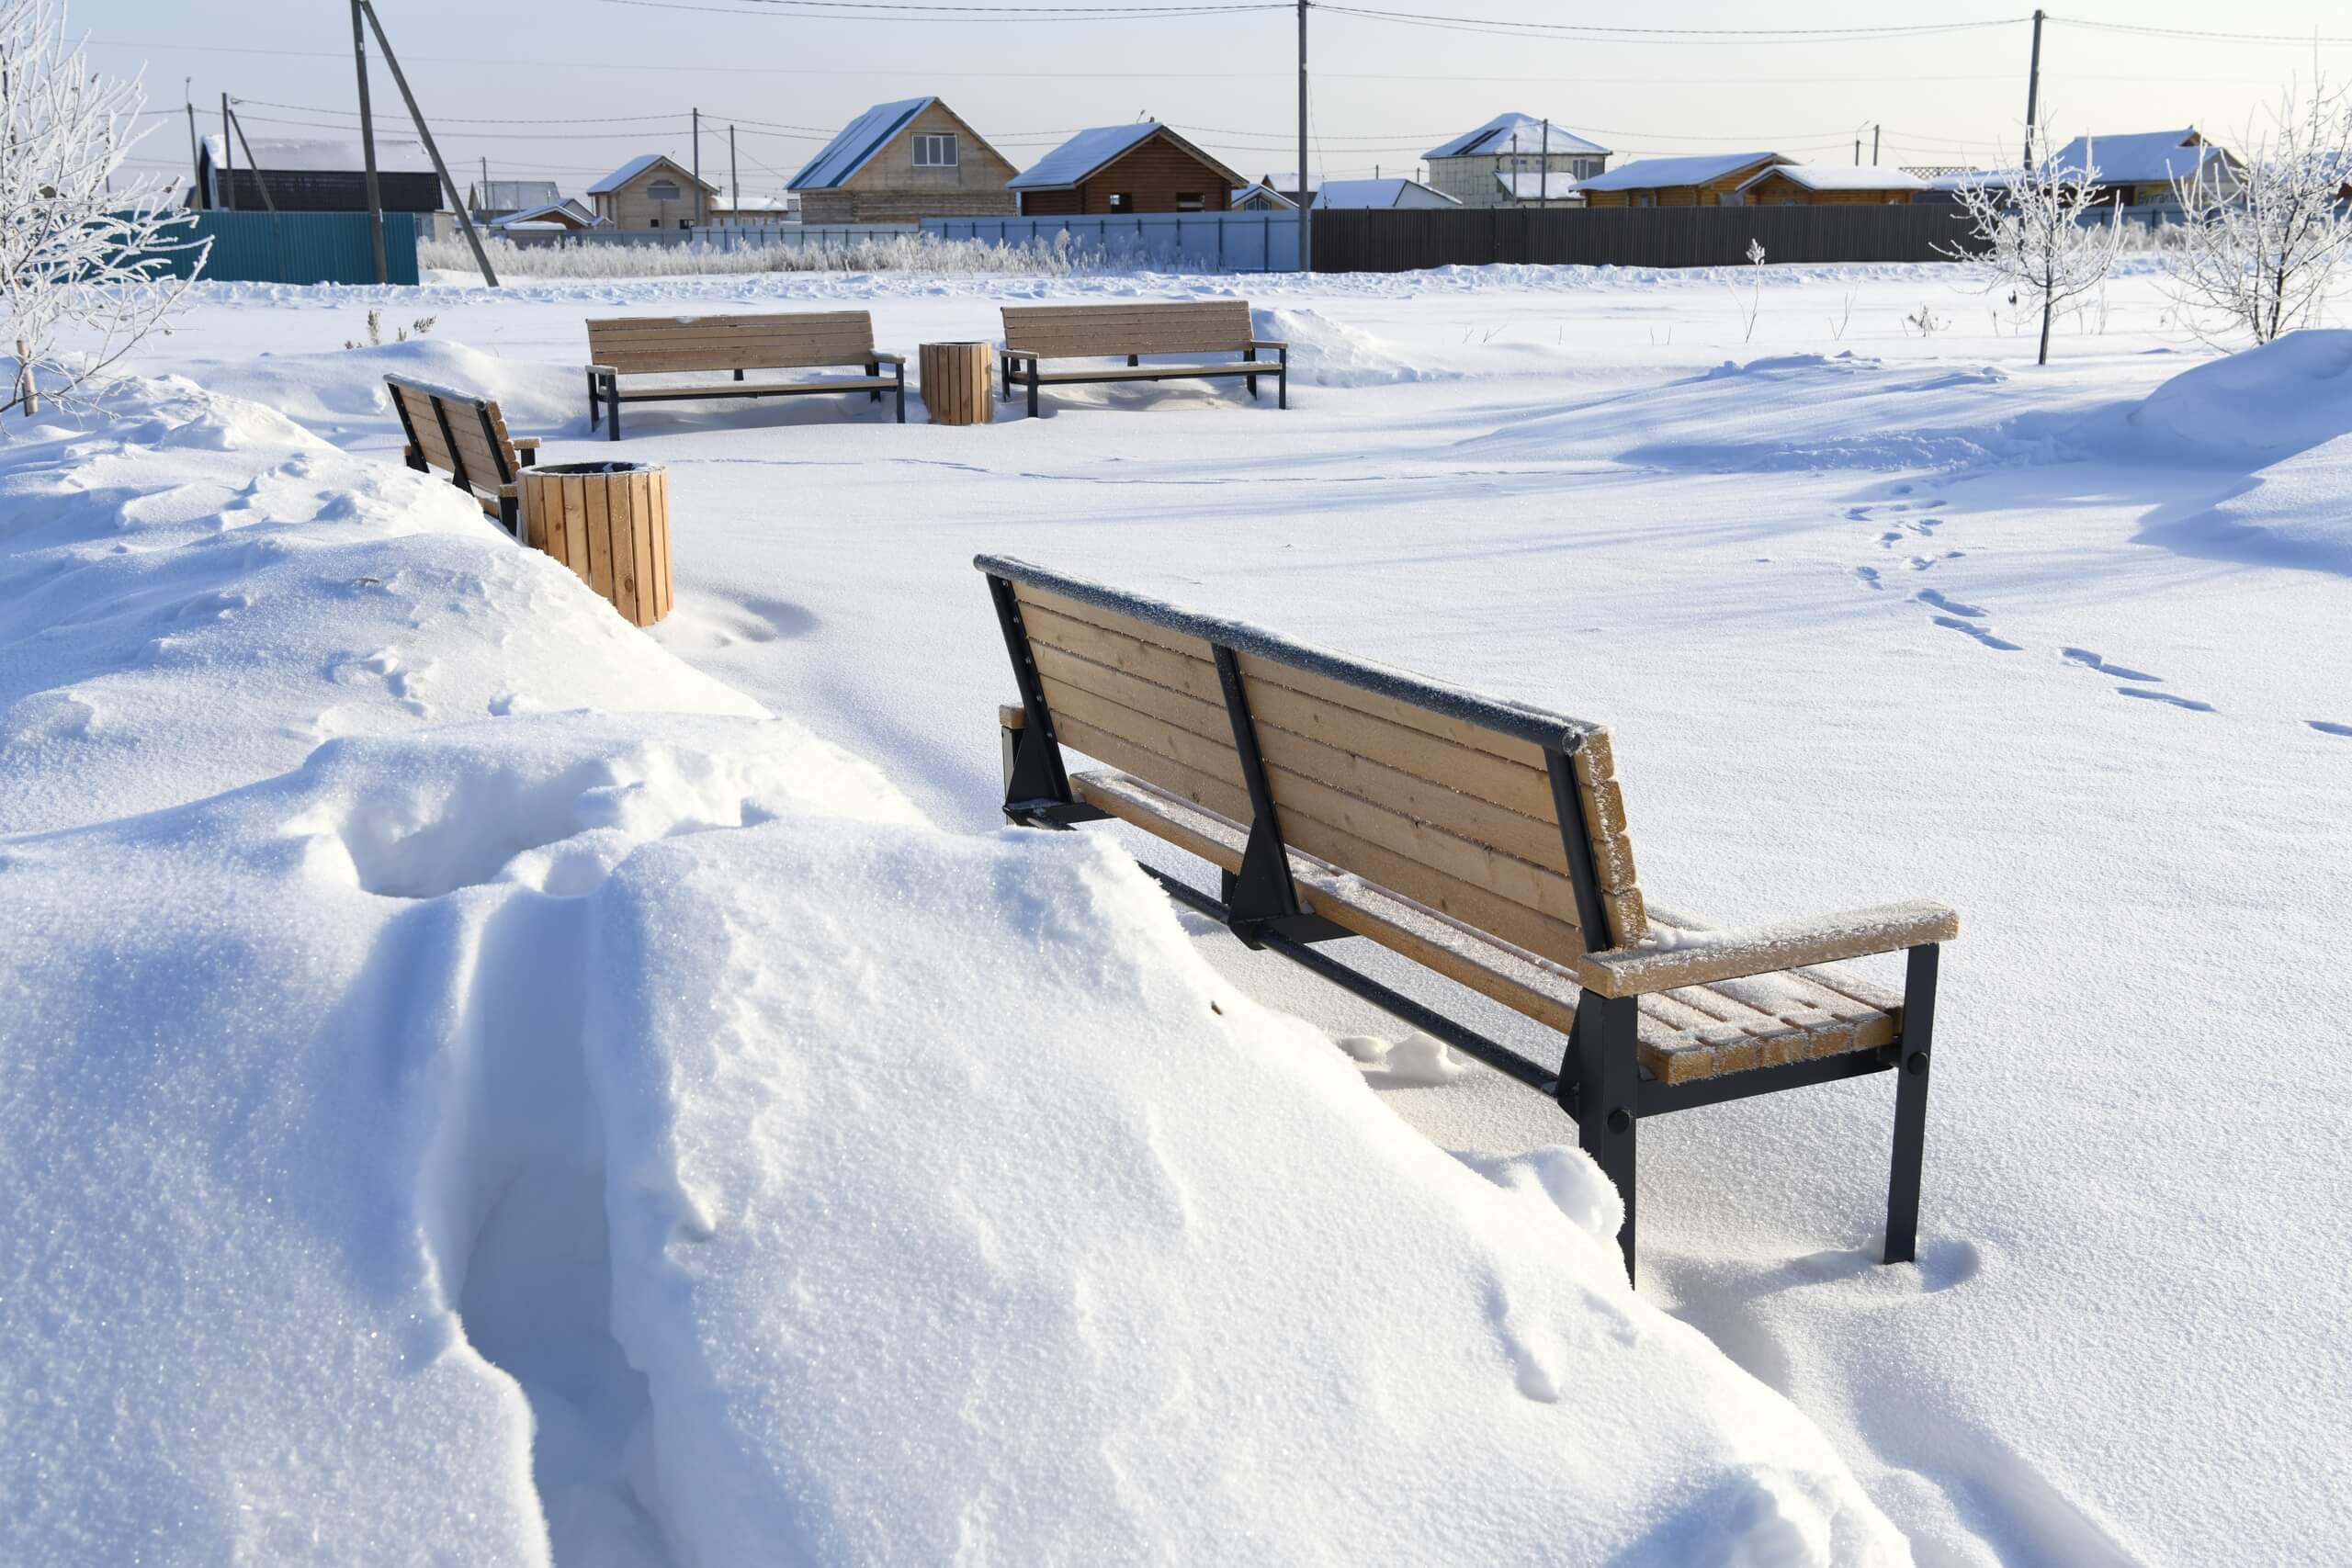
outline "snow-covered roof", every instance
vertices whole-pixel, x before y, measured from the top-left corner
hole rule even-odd
[[[1039,163],[1008,181],[1008,188],[1029,189],[1060,188],[1073,186],[1158,132],[1168,129],[1155,120],[1082,130],[1046,155]]]
[[[505,216],[490,220],[488,226],[513,229],[582,228],[598,226],[609,221],[590,214],[583,214],[569,203],[554,202],[521,209]]]
[[[589,195],[606,194],[618,189],[657,164],[667,163],[677,174],[690,181],[694,179],[691,172],[664,153],[641,154],[588,187]],[[700,181],[706,189],[715,191],[719,187],[708,181]]]
[[[1389,209],[1404,207],[1435,208],[1459,206],[1457,199],[1410,178],[1385,177],[1374,179],[1329,180],[1321,185],[1313,203],[1317,209]]]
[[[793,190],[836,188],[855,174],[914,118],[936,101],[935,97],[926,96],[873,106],[845,127],[786,184]]]
[[[1427,152],[1423,157],[1432,159],[1507,152],[1541,153],[1547,148],[1554,154],[1605,155],[1611,151],[1564,129],[1558,121],[1550,122],[1547,141],[1544,120],[1518,112],[1505,112],[1476,129]]]
[[[1639,160],[1579,182],[1577,188],[1584,192],[1658,188],[1707,184],[1766,161],[1783,165],[1793,165],[1795,161],[1772,152],[1742,152],[1686,155]]]
[[[714,211],[746,211],[786,212],[795,209],[795,204],[786,196],[747,196],[738,197],[722,197],[710,203]]]
[[[1916,192],[1929,189],[1928,183],[1902,169],[1883,166],[1840,164],[1780,164],[1760,171],[1738,187],[1742,191],[1770,176],[1783,177],[1806,189],[1818,192],[1900,190]]]
[[[1515,200],[1562,200],[1581,189],[1579,182],[1570,175],[1548,171],[1498,172],[1495,176],[1502,188]]]
[[[2117,184],[2165,183],[2195,175],[2214,161],[2228,165],[2236,162],[2222,148],[2197,140],[2199,134],[2192,127],[2180,130],[2110,136],[2078,137],[2065,145],[2056,156],[2058,169],[2068,174],[2094,168],[2100,182]]]
[[[224,151],[222,135],[215,133],[204,137],[205,151],[216,168],[232,164],[241,169],[257,166],[263,172],[359,172],[365,169],[365,150],[359,141],[250,138],[250,160],[245,138],[237,140],[232,157]],[[379,173],[434,174],[432,161],[420,141],[376,139],[376,161]]]
[[[1295,208],[1298,204],[1283,190],[1262,182],[1259,182],[1231,191],[1230,205],[1237,207],[1254,197],[1263,197],[1283,208]]]

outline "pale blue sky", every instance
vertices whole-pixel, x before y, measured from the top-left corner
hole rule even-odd
[[[379,0],[379,10],[461,184],[489,158],[492,177],[550,176],[571,193],[640,152],[691,158],[688,110],[704,109],[703,172],[726,183],[726,125],[741,119],[740,175],[745,192],[773,193],[833,129],[873,102],[937,93],[1021,167],[1072,130],[1152,116],[1179,127],[1249,176],[1294,165],[1295,14],[1286,10],[1201,17],[1063,20],[839,18],[722,0]],[[1386,21],[1325,11],[1313,17],[1315,170],[1332,177],[1411,172],[1427,148],[1505,109],[1548,116],[1621,154],[1770,148],[1805,159],[1850,162],[1853,138],[1884,124],[1883,163],[1968,163],[2015,139],[2024,112],[2027,25],[1874,39],[1705,43],[1540,38]],[[347,9],[339,0],[234,0],[209,8],[176,0],[76,0],[72,14],[102,69],[146,69],[151,105],[177,105],[188,77],[202,130],[217,130],[220,93],[255,101],[242,110],[249,136],[323,134],[356,107]],[[2143,130],[2195,123],[2225,140],[2287,83],[2320,67],[2352,81],[2352,43],[2280,45],[2124,34],[2052,20],[2044,39],[2044,106],[2060,133]],[[2090,21],[2310,37],[2318,25],[2352,39],[2352,15],[2318,0],[2246,0],[2224,8],[2188,0],[2079,0],[2066,14]],[[1537,0],[1363,0],[1366,6],[1455,17],[1676,27],[1757,28],[1769,8],[1723,0],[1662,0],[1640,8],[1567,7]],[[1813,28],[1968,21],[2030,11],[2007,0],[1955,0],[1962,9],[1845,0],[1792,0],[1769,9],[1770,25]],[[141,152],[172,169],[186,168],[186,126],[164,118]],[[395,118],[400,105],[379,60],[376,109]]]

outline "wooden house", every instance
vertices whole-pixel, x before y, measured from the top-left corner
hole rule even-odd
[[[1273,211],[1295,211],[1299,204],[1273,184],[1270,177],[1232,192],[1227,204],[1230,210]]]
[[[1602,174],[1611,151],[1567,130],[1559,123],[1513,111],[1498,115],[1482,125],[1426,152],[1430,186],[1466,207],[1567,205],[1567,186]]]
[[[662,153],[651,153],[636,158],[588,187],[595,215],[621,231],[692,229],[707,224],[709,206],[718,194],[716,185],[695,179],[691,171]]]
[[[547,234],[576,233],[610,226],[608,221],[581,208],[577,202],[561,200],[500,215],[485,221],[484,229],[510,237],[529,233]]]
[[[752,227],[773,227],[802,220],[799,197],[787,195],[763,195],[719,196],[710,198],[710,221],[717,226]]]
[[[2103,200],[2128,207],[2179,208],[2178,186],[2195,186],[2215,198],[2233,191],[2243,177],[2243,164],[2233,153],[2203,138],[2193,127],[2177,130],[2075,139],[2059,151],[2054,164],[2064,175],[2090,171]]]
[[[225,150],[221,135],[206,136],[199,145],[196,206],[259,211],[271,203],[280,211],[365,211],[368,208],[363,148],[358,141],[254,139],[250,142],[250,156],[260,167],[248,166],[248,144],[241,139]],[[379,139],[376,143],[379,192],[385,211],[431,213],[443,208],[442,189],[429,156],[420,142]]]
[[[1898,168],[1833,164],[1774,164],[1758,173],[1737,188],[1747,206],[1905,205],[1928,192],[1928,181]]]
[[[1578,182],[1577,189],[1589,208],[1724,206],[1747,206],[1740,186],[1769,167],[1794,164],[1796,161],[1775,152],[1760,152],[1675,156],[1641,160]]]
[[[1231,194],[1250,182],[1162,124],[1148,121],[1081,131],[1010,182],[1023,215],[1057,216],[1214,211],[1228,209]]]
[[[1016,206],[1007,188],[1014,166],[936,96],[876,105],[846,126],[788,182],[788,190],[797,196],[802,220],[811,223],[912,223],[930,217],[1010,216]]]

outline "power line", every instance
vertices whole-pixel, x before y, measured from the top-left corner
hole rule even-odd
[[[686,112],[682,110],[674,114],[559,118],[498,118],[435,116],[435,123],[503,125],[572,124],[621,124],[673,118]],[[322,114],[356,118],[356,111],[338,108],[282,103],[244,97],[232,95],[232,105],[250,105],[311,114]],[[150,112],[178,113],[182,111],[175,109]]]
[[[1680,45],[1839,42],[1920,37],[2015,26],[2030,19],[2023,17],[1894,26],[1811,28],[1661,28],[1462,17],[1327,4],[1315,7],[1323,12],[1387,22],[1493,36],[1555,39],[1578,41]]]
[[[2297,46],[2352,44],[2352,37],[2244,33],[2218,30],[2164,28],[2139,24],[2099,22],[2052,15],[2047,17],[2047,21],[2090,30],[2206,41],[2226,41]]]

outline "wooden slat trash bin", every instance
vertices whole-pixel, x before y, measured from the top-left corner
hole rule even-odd
[[[525,541],[562,561],[634,625],[647,627],[672,609],[672,582],[668,528],[666,471],[662,465],[616,461],[550,465],[524,469],[520,479]]]
[[[920,389],[932,423],[953,426],[992,422],[991,363],[993,344],[975,341],[921,344],[919,349]]]

